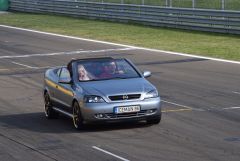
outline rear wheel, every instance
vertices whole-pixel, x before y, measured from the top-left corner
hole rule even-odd
[[[160,116],[152,118],[150,118],[146,120],[147,122],[147,124],[159,124],[161,121],[161,113]]]
[[[76,129],[82,129],[84,124],[83,125],[83,120],[80,109],[79,105],[76,101],[73,105],[73,124]]]
[[[52,105],[49,94],[47,93],[45,93],[44,96],[44,103],[45,101],[44,106],[45,114],[46,118],[50,119],[57,118],[58,117],[58,113],[57,112],[53,110]]]

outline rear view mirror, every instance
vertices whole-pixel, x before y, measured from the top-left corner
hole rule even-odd
[[[146,78],[151,76],[151,72],[149,71],[144,71],[143,74],[144,77]]]

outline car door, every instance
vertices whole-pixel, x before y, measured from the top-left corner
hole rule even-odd
[[[59,106],[57,106],[63,109],[63,110],[68,111],[71,109],[71,105],[73,98],[73,91],[71,83],[69,83],[71,79],[70,74],[67,68],[65,67],[63,67],[60,73],[58,82],[56,88],[55,97],[58,102]]]
[[[56,71],[53,71],[53,75],[51,76],[51,80],[47,79],[49,80],[46,79],[46,84],[48,85],[49,93],[51,97],[53,105],[58,107],[57,104],[56,98],[55,96],[57,92],[58,94],[58,90],[56,89],[58,82],[60,74],[62,68],[58,68],[60,69],[56,69]]]

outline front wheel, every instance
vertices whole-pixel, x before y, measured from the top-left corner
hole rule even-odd
[[[82,129],[83,127],[83,120],[80,109],[79,105],[76,101],[73,105],[73,124],[76,129]]]
[[[58,113],[52,109],[52,105],[49,94],[47,93],[45,93],[44,96],[44,109],[46,118],[50,119],[57,118],[58,117]]]

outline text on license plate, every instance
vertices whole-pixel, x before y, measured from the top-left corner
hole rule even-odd
[[[115,108],[115,113],[119,113],[117,114],[122,113],[127,113],[136,112],[140,111],[140,106],[126,106],[124,107],[119,107]]]

